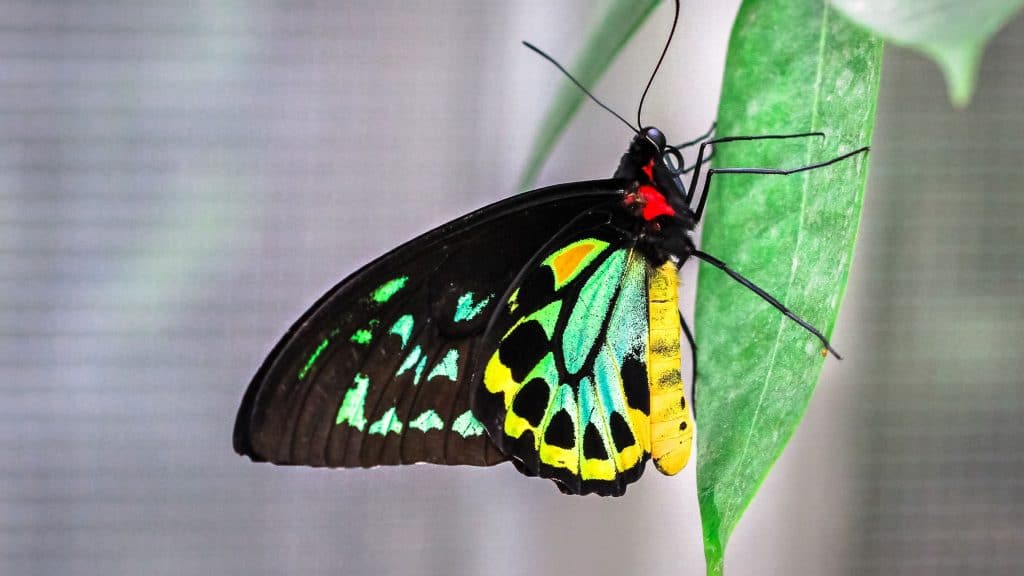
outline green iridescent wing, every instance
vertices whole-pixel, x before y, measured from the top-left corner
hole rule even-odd
[[[273,349],[249,385],[239,410],[233,439],[236,451],[257,461],[314,466],[347,467],[423,462],[488,465],[505,460],[470,409],[471,363],[492,312],[517,273],[550,238],[581,213],[620,196],[621,181],[599,181],[560,186],[521,195],[474,212],[415,239],[376,260],[332,288],[297,321]]]
[[[495,315],[484,348],[493,352],[480,360],[472,409],[494,440],[524,474],[552,478],[563,492],[577,494],[622,495],[627,485],[639,478],[650,453],[650,397],[646,364],[649,341],[647,279],[652,267],[634,246],[635,234],[612,224],[612,215],[598,213],[598,224],[585,227],[535,258]]]

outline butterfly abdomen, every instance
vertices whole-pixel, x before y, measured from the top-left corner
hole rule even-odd
[[[686,464],[690,455],[693,426],[685,398],[684,387],[681,377],[680,326],[677,291],[678,287],[677,270],[674,263],[666,262],[659,267],[651,269],[648,276],[649,349],[647,368],[650,391],[650,410],[651,454],[659,471],[669,475],[679,472]]]

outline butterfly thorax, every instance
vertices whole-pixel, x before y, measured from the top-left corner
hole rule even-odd
[[[614,177],[624,179],[629,183],[621,206],[634,218],[638,245],[648,258],[659,265],[670,259],[681,265],[692,253],[695,248],[690,235],[696,223],[693,213],[685,201],[685,192],[663,160],[663,153],[666,147],[664,134],[656,128],[650,127],[637,134],[622,158]]]

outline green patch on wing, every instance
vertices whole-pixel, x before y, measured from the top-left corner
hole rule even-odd
[[[483,425],[473,416],[472,411],[467,411],[458,416],[452,424],[452,430],[465,438],[482,435],[484,431]]]
[[[357,344],[364,345],[369,344],[372,339],[372,333],[367,329],[363,328],[358,330],[351,335],[350,341]]]
[[[460,297],[457,303],[457,307],[453,319],[455,322],[471,320],[480,314],[491,300],[492,296],[488,296],[479,301],[474,302],[474,293],[470,291]]]
[[[430,380],[437,376],[443,376],[453,381],[457,381],[458,373],[458,365],[459,355],[457,349],[451,349],[446,354],[432,369],[428,375],[426,380]]]
[[[346,423],[362,432],[366,423],[364,411],[367,392],[370,384],[369,378],[362,374],[357,374],[354,378],[355,386],[346,391],[345,396],[336,416],[336,425]]]
[[[518,306],[518,302],[519,288],[516,288],[509,298],[507,302],[508,313],[514,313]]]
[[[396,377],[401,375],[411,369],[414,369],[414,385],[418,385],[422,376],[422,372],[426,364],[427,359],[426,355],[422,353],[421,347],[417,344],[410,352],[403,361],[396,373]]]
[[[403,426],[396,413],[396,409],[393,407],[387,410],[378,420],[370,425],[368,433],[373,434],[385,435],[389,433],[402,434]]]
[[[329,345],[331,339],[336,337],[339,333],[339,329],[336,328],[331,330],[327,337],[322,340],[318,345],[316,349],[312,352],[304,365],[300,370],[298,377],[299,380],[303,380],[314,366],[316,362]]]
[[[579,373],[594,344],[594,338],[601,333],[601,325],[604,321],[612,299],[621,280],[626,262],[627,250],[618,250],[612,254],[605,261],[586,282],[574,307],[562,336],[563,353],[567,370],[572,374]]]
[[[350,336],[349,341],[361,345],[368,345],[372,340],[374,331],[379,323],[379,321],[375,319],[369,321],[366,327],[358,329]]]
[[[403,276],[387,281],[381,285],[371,293],[371,299],[378,303],[384,303],[391,299],[395,294],[405,286],[408,280],[408,276]]]
[[[558,300],[551,303],[518,321],[509,332],[510,333],[521,324],[534,320],[538,322],[543,328],[548,339],[553,338],[555,326],[561,309],[562,301]]]
[[[328,346],[329,344],[329,339],[325,337],[310,356],[305,364],[301,369],[298,375],[298,380],[303,380],[312,368],[319,357]]]
[[[410,339],[415,323],[413,316],[410,314],[405,314],[397,319],[390,329],[388,334],[398,335],[402,340],[402,348],[404,349]]]
[[[415,429],[425,432],[432,430],[440,430],[444,428],[444,423],[440,416],[433,410],[426,410],[409,423],[409,427]]]

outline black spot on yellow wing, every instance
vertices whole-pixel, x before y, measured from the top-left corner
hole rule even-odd
[[[575,426],[569,414],[564,410],[560,410],[552,418],[544,434],[544,440],[546,444],[569,450],[575,447],[576,442],[575,433]]]
[[[544,356],[550,347],[547,336],[539,321],[527,321],[517,327],[502,342],[499,349],[499,357],[502,363],[510,369],[513,378],[517,381],[522,381]]]
[[[613,412],[610,418],[610,424],[613,441],[616,447],[621,448],[627,447],[636,443],[636,440],[623,416],[617,412]]]
[[[587,427],[584,434],[583,449],[584,458],[604,460],[609,458],[602,436],[593,422],[592,421]]]
[[[536,447],[536,438],[534,434],[531,430],[526,430],[520,437],[513,439],[510,447],[517,456],[514,460],[519,471],[530,470],[535,470],[539,461],[539,456]],[[534,473],[528,473],[528,475],[537,475]]]
[[[650,414],[650,392],[647,375],[647,367],[639,360],[633,357],[627,357],[621,368],[621,374],[626,400],[629,406],[646,414]]]
[[[531,426],[536,427],[540,425],[548,407],[550,392],[548,383],[541,378],[535,377],[525,384],[515,397],[512,408],[515,413],[525,419]]]

